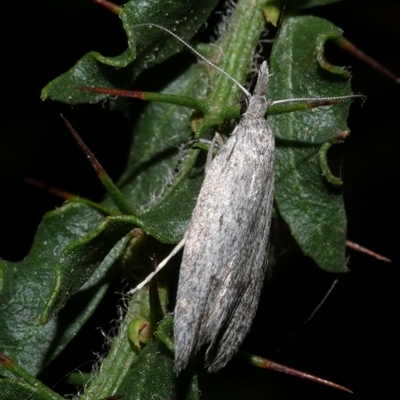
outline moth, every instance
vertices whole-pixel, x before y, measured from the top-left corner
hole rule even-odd
[[[188,229],[181,241],[153,272],[130,293],[141,288],[150,281],[184,245],[184,250],[180,271],[176,303],[174,314],[175,371],[178,375],[188,364],[189,360],[204,344],[208,343],[205,364],[209,372],[215,372],[224,367],[238,350],[249,330],[255,315],[267,267],[269,238],[274,194],[274,157],[275,143],[274,136],[265,118],[268,105],[292,101],[322,101],[331,100],[339,101],[359,96],[355,95],[324,98],[298,98],[266,102],[266,92],[269,75],[266,60],[260,67],[257,82],[252,95],[238,82],[195,50],[178,36],[164,27],[152,23],[136,25],[160,28],[185,45],[194,53],[240,87],[248,97],[248,107],[241,120],[208,169],[195,206]]]
[[[196,55],[228,78],[244,92],[248,99],[248,107],[241,120],[208,168],[187,230],[182,240],[146,279],[128,293],[132,294],[149,282],[184,245],[184,250],[180,271],[176,304],[174,312],[175,372],[179,374],[188,364],[189,360],[205,343],[210,343],[206,352],[206,366],[209,372],[214,372],[224,367],[238,350],[250,328],[256,312],[267,266],[269,237],[274,195],[274,158],[275,138],[265,119],[267,106],[266,91],[268,80],[268,66],[266,60],[262,63],[254,90],[252,95],[237,81],[198,52],[177,35],[162,26],[151,23],[142,23],[134,26],[154,27],[168,33],[187,47]]]
[[[257,82],[246,111],[232,134],[211,163],[200,191],[187,233],[180,272],[176,305],[174,313],[175,370],[177,374],[186,367],[190,357],[196,353],[204,343],[208,343],[205,364],[210,373],[222,369],[238,350],[250,328],[256,312],[267,266],[268,248],[274,192],[274,136],[265,119],[267,104],[265,93],[268,81],[268,65],[264,60],[259,71]]]

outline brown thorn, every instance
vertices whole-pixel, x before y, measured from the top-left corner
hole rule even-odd
[[[393,262],[390,259],[370,250],[354,242],[347,240],[346,242],[346,246],[351,249],[370,256],[377,259],[381,261],[389,262]]]
[[[47,184],[34,180],[35,179],[26,178],[25,181],[31,185],[38,188],[46,191],[64,200],[70,201],[74,198],[77,196],[69,192],[53,187],[47,185]]]
[[[105,94],[113,96],[127,97],[129,98],[144,99],[146,98],[143,92],[139,91],[134,91],[119,89],[105,88],[97,87],[84,86],[76,88],[79,90],[91,92]]]
[[[382,65],[369,56],[359,49],[352,43],[343,37],[342,37],[334,42],[341,48],[347,51],[351,54],[363,61],[370,66],[396,82],[396,83],[400,83],[400,79],[390,71]]]
[[[82,139],[66,118],[61,114],[60,114],[65,124],[75,139],[81,149],[93,167],[100,179],[104,176],[108,176],[106,172],[99,162],[95,156],[86,145]]]
[[[118,15],[120,14],[123,8],[120,6],[116,4],[106,0],[92,0],[93,2],[98,4],[102,6],[112,12]]]
[[[267,359],[263,359],[261,366],[263,368],[272,370],[280,372],[314,382],[319,383],[323,385],[331,387],[338,390],[344,391],[350,393],[354,393],[350,389],[335,383],[315,376],[295,369],[275,362]]]

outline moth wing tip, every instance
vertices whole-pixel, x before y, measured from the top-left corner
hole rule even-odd
[[[178,376],[187,366],[189,361],[187,357],[183,357],[176,354],[178,353],[175,353],[174,368],[174,373]]]

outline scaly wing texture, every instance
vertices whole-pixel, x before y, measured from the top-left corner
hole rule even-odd
[[[274,188],[273,169],[274,137],[263,119],[257,122],[259,126],[237,126],[242,130],[230,138],[211,165],[200,193],[192,218],[181,266],[175,315],[176,370],[179,371],[187,365],[190,355],[197,351],[203,343],[210,341],[211,344],[207,352],[207,362],[210,370],[217,370],[223,367],[237,350],[249,330],[255,314],[267,263],[267,251]]]
[[[236,352],[250,329],[257,307],[267,265],[268,243],[272,209],[274,184],[274,137],[264,118],[266,106],[265,87],[268,75],[267,65],[263,63],[255,90],[246,113],[230,138],[213,161],[203,184],[191,219],[180,271],[174,327],[175,347],[175,369],[178,374],[187,364],[191,355],[197,352],[203,343],[210,342],[206,355],[206,364],[210,372],[222,368]]]

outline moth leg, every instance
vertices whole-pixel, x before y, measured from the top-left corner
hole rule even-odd
[[[207,139],[203,138],[201,138],[193,139],[188,142],[187,141],[187,146],[195,146],[199,148],[207,151],[206,168],[206,172],[207,172],[213,160],[214,150],[216,146],[219,150],[224,144],[224,142],[220,134],[216,132],[213,139],[211,141]]]
[[[207,173],[211,164],[213,160],[213,153],[216,142],[219,148],[221,148],[222,147],[224,143],[222,138],[221,135],[220,136],[218,132],[216,132],[215,135],[210,144],[210,146],[208,150],[206,164],[206,173]]]
[[[131,295],[142,288],[151,281],[156,274],[167,264],[169,260],[177,254],[184,246],[186,242],[187,236],[187,231],[186,231],[183,238],[182,239],[174,248],[168,256],[159,264],[155,270],[151,273],[138,285],[134,288],[129,291],[127,295]]]

